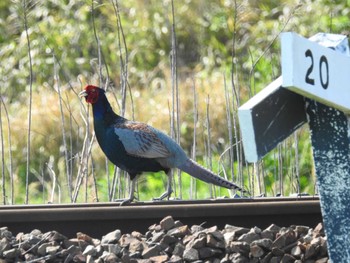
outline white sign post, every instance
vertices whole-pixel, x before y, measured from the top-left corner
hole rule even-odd
[[[297,129],[307,122],[305,110],[305,102],[303,97],[282,87],[282,77],[279,77],[238,109],[238,114],[243,142],[245,159],[249,162],[256,162],[277,146],[282,141],[292,134]]]
[[[344,112],[350,113],[350,58],[348,55],[349,49],[346,36],[337,37],[338,41],[342,48],[337,50],[323,46],[300,36],[295,33],[288,32],[281,35],[282,55],[281,53],[282,73],[283,79],[282,86],[302,95],[343,111]],[[335,44],[328,40],[326,44]],[[330,35],[335,39],[337,35]]]
[[[339,44],[337,49],[333,50],[309,41],[293,33],[283,33],[282,38],[282,68],[283,86],[307,97],[306,109],[310,129],[314,160],[323,218],[328,244],[329,258],[335,263],[350,263],[350,163],[349,124],[348,119],[344,112],[350,113],[350,61],[348,39],[344,36],[325,34],[321,42],[325,46],[329,45],[329,39],[338,39]]]
[[[350,263],[350,138],[349,118],[345,115],[350,113],[350,62],[348,41],[346,36],[320,33],[308,39],[303,38],[294,33],[283,33],[281,38],[282,42],[281,62],[282,66],[282,77],[276,80],[246,103],[239,108],[239,117],[246,159],[251,162],[256,162],[275,146],[307,121],[310,127],[312,146],[318,187],[320,195],[321,207],[327,238],[329,255],[332,262],[337,263]]]

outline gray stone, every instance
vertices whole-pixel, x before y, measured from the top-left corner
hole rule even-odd
[[[151,262],[155,263],[159,263],[168,262],[169,257],[166,255],[157,255],[159,256],[155,256],[150,258]]]
[[[260,261],[260,263],[269,263],[272,257],[274,257],[273,253],[271,252],[267,253]]]
[[[263,231],[261,229],[255,226],[256,227],[254,227],[249,231],[257,234],[259,234]]]
[[[325,235],[324,230],[324,228],[323,223],[319,223],[315,228],[313,231],[313,233],[314,237],[323,236]]]
[[[249,244],[256,240],[260,239],[260,235],[256,233],[252,232],[250,232],[245,234],[244,234],[239,237],[238,240],[239,241],[241,241],[249,243]]]
[[[283,234],[277,237],[271,246],[279,248],[283,248],[288,245],[294,242],[296,242],[297,238],[294,231],[292,230],[288,230]]]
[[[191,227],[191,232],[194,233],[199,232],[204,230],[204,228],[202,226],[198,225],[194,225],[192,226]]]
[[[95,261],[92,255],[87,255],[86,258],[86,263],[94,263]]]
[[[229,257],[229,254],[227,254],[221,259],[220,263],[231,263],[231,261]]]
[[[168,262],[169,258],[167,255],[162,255],[158,256],[152,257],[149,259],[154,263],[159,263]]]
[[[284,254],[284,255],[281,260],[281,263],[294,263],[295,259],[296,260],[292,255],[288,254]]]
[[[153,235],[151,241],[157,243],[155,242],[160,242],[160,241],[163,237],[163,236],[166,234],[162,231],[158,232],[155,232]]]
[[[170,216],[168,216],[164,218],[160,221],[160,225],[163,230],[167,231],[173,228],[174,228],[175,224],[175,223],[174,219]]]
[[[316,255],[320,249],[320,247],[318,245],[314,244],[308,244],[306,247],[305,255],[305,259],[310,259],[316,256]]]
[[[312,245],[320,245],[322,241],[322,237],[318,236],[318,237],[313,238],[310,243]]]
[[[118,228],[117,230],[113,231],[102,237],[101,243],[104,244],[114,243],[118,242],[121,237],[121,232]]]
[[[97,251],[95,247],[92,245],[88,245],[83,252],[83,255],[92,255],[92,256],[96,255]]]
[[[181,221],[177,220],[175,222],[175,226],[173,227],[178,227],[183,226],[183,223]]]
[[[295,257],[300,258],[302,254],[302,251],[299,245],[298,245],[294,247],[293,247],[291,251],[291,255]]]
[[[327,258],[329,257],[326,257],[319,259],[314,262],[316,263],[327,263],[329,259]]]
[[[10,243],[7,238],[3,237],[0,241],[0,257],[4,251],[9,250],[11,246]]]
[[[266,228],[266,230],[271,231],[277,233],[282,229],[278,226],[274,224],[271,224],[270,226]]]
[[[50,231],[50,232],[43,234],[46,235],[44,236],[49,235],[48,241],[62,242],[64,240],[68,239],[67,237],[56,231]],[[41,238],[41,235],[37,236]]]
[[[42,232],[40,230],[36,229],[35,229],[31,231],[30,234],[35,236],[42,237]]]
[[[168,246],[177,242],[178,240],[178,239],[170,235],[166,234],[165,234],[160,241],[160,244],[163,245],[168,245]]]
[[[131,236],[136,238],[139,239],[140,239],[144,238],[144,235],[137,231],[132,231]]]
[[[29,233],[30,234],[25,234],[22,236],[22,240],[23,242],[27,242],[30,246],[35,245],[36,245],[42,241],[42,238],[40,237],[35,236]]]
[[[118,262],[118,258],[115,254],[111,253],[108,253],[104,258],[104,262],[111,263],[116,263]]]
[[[200,259],[204,259],[209,258],[215,256],[219,256],[223,254],[222,250],[213,248],[205,247],[201,247],[203,248],[198,249],[199,257]]]
[[[48,243],[44,243],[40,245],[39,246],[37,252],[40,256],[42,256],[46,255],[46,248],[51,245]]]
[[[280,257],[284,255],[284,251],[281,249],[277,247],[273,247],[272,250],[273,255]]]
[[[207,232],[206,230],[206,233],[212,236],[217,240],[220,241],[224,241],[224,236],[221,231],[217,230],[213,231],[209,231]]]
[[[173,255],[182,257],[185,250],[185,246],[183,244],[179,243],[177,243],[174,248],[173,253]]]
[[[169,230],[168,233],[170,235],[175,236],[173,237],[178,237],[180,238],[185,236],[189,234],[191,234],[191,233],[187,225],[182,225],[184,226],[180,226]]]
[[[26,253],[24,256],[25,262],[28,262],[33,261],[39,257],[31,253]],[[1,258],[0,260],[0,263],[2,262]]]
[[[248,228],[240,227],[229,225],[225,225],[225,232],[235,232],[236,236],[240,236],[240,235],[248,233],[250,230]]]
[[[321,239],[319,250],[320,248],[319,252],[319,256],[321,257],[325,257],[328,256],[328,248],[326,239],[323,236]]]
[[[56,253],[57,253],[57,252],[60,248],[60,246],[49,246],[47,247],[46,248],[46,254],[52,255]]]
[[[109,244],[107,246],[108,248],[108,252],[113,253],[113,254],[117,255],[121,252],[122,248],[117,244]],[[97,249],[102,247],[101,246],[97,246],[99,247],[96,247],[96,251],[97,253],[101,253],[101,250]]]
[[[249,263],[249,259],[248,258],[244,256],[239,253],[235,253],[231,254],[230,258],[231,262],[238,263]]]
[[[275,256],[270,259],[270,263],[280,263],[281,259],[281,257]]]
[[[186,248],[183,254],[183,259],[187,261],[195,261],[199,259],[199,254],[197,250],[193,248]]]
[[[263,238],[265,239],[262,239],[256,240],[251,243],[251,245],[257,245],[265,249],[270,250],[271,250],[273,242],[271,239]]]
[[[276,236],[276,232],[269,230],[266,229],[262,231],[260,235],[261,235],[261,238],[266,239],[264,238],[274,241]]]
[[[192,239],[186,246],[186,247],[193,248],[197,249],[200,248],[204,247],[207,241],[207,237],[205,236],[206,235],[202,236],[198,238]]]
[[[155,256],[158,256],[161,250],[161,249],[160,245],[154,245],[156,246],[149,247],[144,249],[142,253],[142,257],[147,259]]]
[[[77,253],[81,253],[81,248],[79,246],[71,245],[70,247],[66,249],[67,253],[74,255],[79,254]],[[45,250],[46,252],[46,247]]]
[[[264,252],[263,248],[259,247],[261,246],[256,245],[252,245],[251,247],[250,245],[250,255],[255,258],[259,258],[263,256],[265,252]]]
[[[244,255],[248,255],[250,251],[250,245],[246,242],[238,241],[234,241],[230,243],[229,247],[229,251],[235,253],[239,253]]]
[[[181,263],[183,262],[182,257],[176,255],[172,255],[169,261],[167,262],[170,263]]]
[[[143,244],[143,242],[135,238],[131,240],[129,244],[129,250],[131,253],[135,253],[137,251],[142,251],[145,247],[146,249],[147,245]]]
[[[225,233],[224,234],[224,239],[226,243],[230,243],[229,242],[234,240],[235,238],[235,234],[236,236],[235,232],[227,232]]]
[[[20,250],[16,248],[12,248],[12,249],[7,250],[3,252],[3,256],[5,260],[6,259],[9,260],[14,259],[20,255],[21,254]]]
[[[307,226],[297,226],[296,225],[295,230],[297,233],[298,237],[304,236],[307,235],[310,228]]]
[[[12,238],[13,236],[12,237],[12,232],[9,231],[7,227],[1,227],[0,230],[0,236],[1,240],[3,238],[7,238],[8,240]]]
[[[223,237],[222,235],[222,240],[217,240],[213,235],[209,234],[208,233],[206,240],[207,245],[208,247],[217,248],[223,248],[221,249],[225,248],[225,242]]]

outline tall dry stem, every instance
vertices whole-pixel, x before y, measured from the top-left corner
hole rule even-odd
[[[172,97],[172,104],[171,133],[171,137],[174,138],[177,143],[180,144],[180,98],[178,84],[177,61],[177,46],[176,25],[175,14],[174,1],[172,0],[171,3],[171,15],[172,19],[171,28],[171,75]],[[182,199],[182,186],[181,171],[177,170],[179,189],[179,198]]]
[[[121,79],[120,77],[121,96],[122,100],[121,101],[121,106],[120,113],[124,118],[126,111],[127,91],[129,87],[129,90],[132,112],[132,119],[134,119],[134,110],[133,99],[130,87],[128,83],[128,78],[129,70],[128,72],[129,59],[129,55],[122,23],[121,22],[120,9],[118,0],[111,1],[113,8],[117,23],[117,35],[118,45],[117,43],[118,48],[120,67],[120,71]],[[118,198],[122,198],[124,192],[122,188],[122,176],[126,182],[127,180],[127,186],[131,183],[128,176],[126,172],[116,167],[113,179],[112,190],[112,194],[110,194],[110,198],[114,199],[116,191],[115,190],[117,186],[118,190]]]
[[[50,197],[49,203],[54,203],[55,192],[56,186],[58,190],[58,203],[61,203],[61,189],[58,183],[57,182],[57,178],[56,174],[53,169],[52,167],[52,163],[51,162],[47,164],[47,168],[49,172],[49,174],[51,178],[52,185]]]
[[[0,134],[1,152],[1,165],[2,163],[1,176],[2,180],[1,181],[2,187],[3,203],[5,206],[6,202],[6,187],[5,168],[5,153],[4,148],[5,150],[4,143],[4,137],[2,121],[2,106],[0,103]],[[0,95],[1,97],[1,92]]]
[[[210,96],[208,93],[206,100],[206,128],[207,134],[206,138],[207,158],[207,165],[210,171],[211,170],[213,169],[212,163],[212,159],[211,140],[211,135],[210,116]],[[214,198],[215,190],[214,192],[215,187],[212,185],[210,185],[210,197],[213,198]]]
[[[11,125],[8,111],[5,103],[2,96],[0,96],[1,102],[4,108],[4,112],[7,120],[7,125],[8,131],[7,129],[8,135],[8,145],[9,165],[9,169],[10,185],[11,193],[10,200],[10,204],[14,204],[14,182],[13,163],[12,147],[11,134]],[[0,120],[1,126],[2,124],[2,117],[1,104],[0,106]],[[3,163],[3,167],[5,167],[5,160],[3,160],[2,163]],[[1,127],[1,132],[3,135],[2,131],[2,125]],[[4,155],[4,152],[1,153]],[[2,139],[1,139],[2,141],[4,140]]]
[[[60,80],[59,79],[58,66],[55,59],[54,60],[54,78],[55,84],[59,99],[59,106],[60,110],[61,124],[62,138],[64,150],[65,161],[66,175],[67,184],[69,199],[70,197],[70,201],[72,201],[72,191],[71,187],[72,187],[71,175],[69,167],[69,161],[70,157],[69,156],[67,143],[65,125],[65,119],[63,107],[63,100],[61,92]]]
[[[224,90],[225,98],[226,114],[227,124],[229,140],[229,150],[228,148],[230,167],[230,173],[232,176],[232,180],[234,180],[234,148],[233,150],[234,145],[233,136],[232,132],[233,132],[232,124],[231,109],[231,105],[230,94],[229,94],[226,82],[226,78],[224,74]]]
[[[299,163],[299,152],[298,148],[299,144],[298,131],[294,132],[294,147],[295,157],[294,155],[295,160],[294,169],[293,169],[295,172],[296,190],[296,191],[299,195],[301,191],[300,186],[300,180]]]
[[[72,202],[74,203],[76,202],[78,197],[81,184],[84,176],[88,169],[88,152],[87,148],[90,143],[90,133],[89,114],[89,109],[86,109],[84,105],[82,103],[80,108],[84,110],[83,111],[81,110],[80,114],[83,121],[85,125],[85,134],[82,148],[79,155],[79,160],[77,176],[76,175],[74,190],[73,188],[73,193]],[[93,141],[92,137],[91,141]]]
[[[196,160],[197,137],[197,133],[198,113],[198,102],[196,88],[194,79],[192,79],[193,83],[192,87],[193,89],[193,134],[192,151],[191,158],[194,160]],[[190,187],[190,199],[195,199],[197,198],[196,183],[196,179],[192,177],[191,176]]]
[[[33,78],[33,67],[31,51],[31,44],[29,35],[28,22],[28,14],[30,6],[27,0],[22,0],[23,16],[23,20],[26,38],[27,44],[29,63],[29,86],[28,109],[28,123],[27,142],[26,149],[27,147],[26,160],[26,185],[25,200],[25,204],[28,204],[29,200],[29,185],[30,163],[30,159],[31,141],[32,109],[32,100]]]

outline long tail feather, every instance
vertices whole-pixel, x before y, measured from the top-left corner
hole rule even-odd
[[[208,183],[212,183],[212,184],[230,189],[233,189],[238,190],[242,192],[246,192],[245,190],[233,183],[228,181],[225,179],[217,175],[190,159],[188,159],[185,163],[177,167],[178,168],[196,178]]]

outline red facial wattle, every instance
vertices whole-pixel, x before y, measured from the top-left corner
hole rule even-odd
[[[89,86],[86,86],[85,90],[87,94],[86,98],[85,96],[86,102],[93,104],[97,102],[99,95],[99,91],[96,86],[91,85],[87,85]]]

